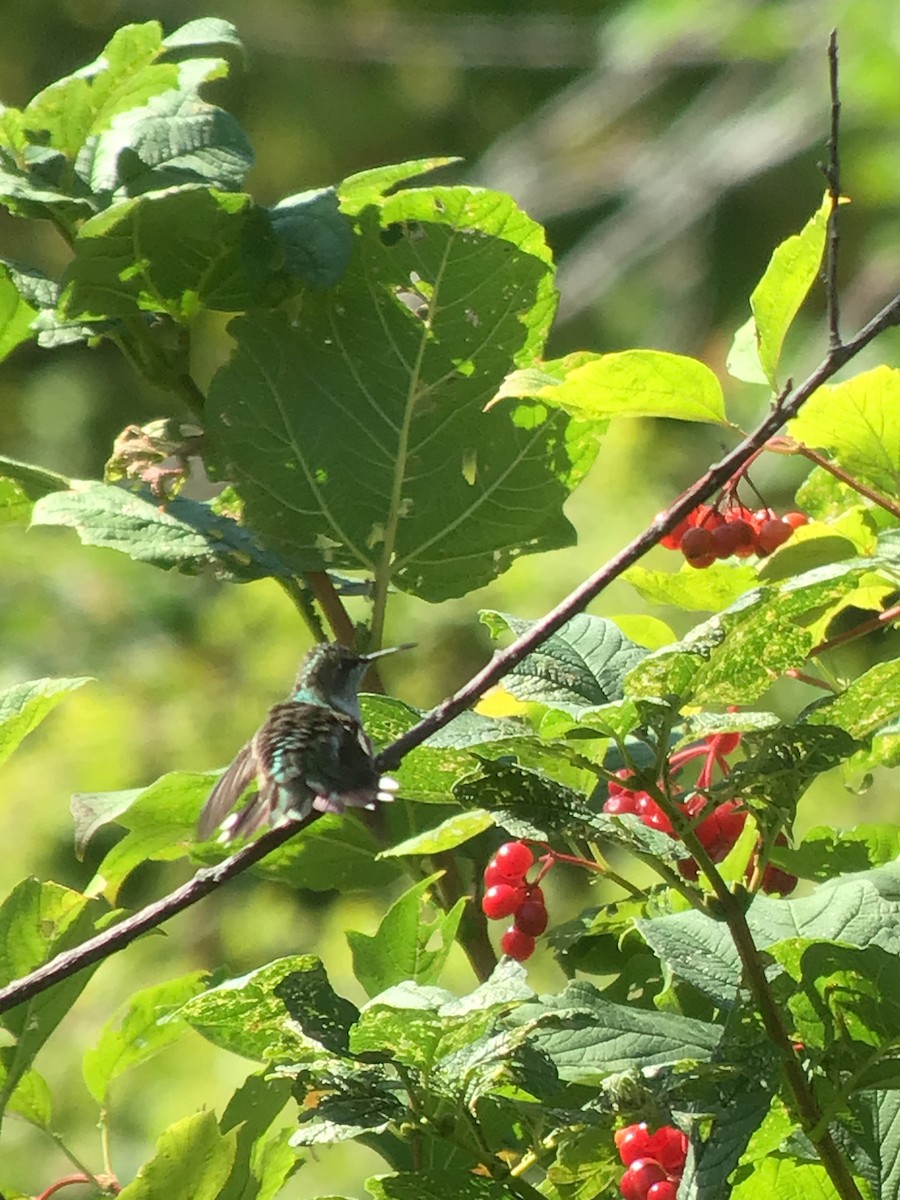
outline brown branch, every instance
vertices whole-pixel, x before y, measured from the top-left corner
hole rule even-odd
[[[484,692],[576,614],[674,528],[698,504],[707,499],[753,456],[788,420],[795,416],[809,396],[883,331],[900,323],[900,295],[896,296],[848,342],[832,348],[811,375],[797,387],[783,393],[767,416],[734,450],[712,467],[666,511],[655,518],[649,527],[519,639],[497,654],[482,671],[383,751],[377,759],[381,767],[393,765],[480,698]],[[214,867],[203,869],[181,888],[70,951],[64,952],[32,973],[0,989],[0,1012],[7,1011],[95,962],[100,961],[193,904],[257,862],[319,816],[316,812],[301,820],[289,822],[261,835],[256,841]]]
[[[884,628],[900,618],[900,605],[895,605],[856,626],[821,643],[812,649],[809,653],[810,658],[816,657],[840,645]]]
[[[837,276],[838,271],[839,227],[838,211],[841,200],[840,178],[839,143],[840,113],[837,30],[831,30],[828,48],[829,78],[831,105],[830,132],[828,142],[828,162],[819,165],[827,181],[831,205],[827,225],[827,243],[824,276],[829,336],[829,344],[832,350],[841,346],[839,327],[839,298]]]

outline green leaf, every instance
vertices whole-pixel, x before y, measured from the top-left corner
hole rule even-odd
[[[495,824],[492,816],[488,811],[475,809],[467,812],[454,814],[436,827],[408,838],[387,850],[381,852],[380,857],[431,855],[442,853],[464,843]]]
[[[335,1072],[325,1082],[335,1090],[318,1100],[314,1107],[300,1112],[299,1128],[289,1141],[292,1146],[326,1144],[384,1133],[391,1125],[399,1125],[410,1116],[409,1110],[396,1094],[396,1088],[377,1071],[357,1068],[351,1071]]]
[[[349,262],[353,247],[353,235],[350,220],[340,211],[337,193],[333,187],[301,193],[287,198],[268,210],[271,222],[282,248],[284,269],[310,286],[322,288],[335,285],[343,274]]]
[[[15,685],[0,692],[0,763],[6,760],[24,738],[37,727],[52,710],[67,694],[93,680],[88,677],[54,679],[46,678]]]
[[[275,236],[265,213],[247,195],[202,189],[153,192],[117,204],[83,224],[73,245],[75,256],[63,275],[60,308],[62,316],[78,321],[137,316],[140,310],[167,314],[179,323],[188,323],[202,305],[219,311],[238,311],[263,298],[273,263]]]
[[[380,843],[371,830],[355,815],[325,815],[273,852],[254,867],[254,872],[262,877],[284,883],[291,887],[324,892],[335,890],[345,893],[373,890],[390,885],[401,873],[397,863],[379,860]]]
[[[72,159],[91,135],[99,133],[108,127],[116,115],[145,104],[149,98],[176,87],[178,83],[178,70],[175,65],[155,62],[161,51],[161,28],[158,22],[150,21],[140,25],[129,25],[118,29],[95,62],[77,72],[50,85],[32,100],[22,114],[24,129],[49,134],[49,145]]]
[[[366,1189],[375,1200],[434,1200],[437,1196],[442,1200],[510,1200],[515,1195],[507,1184],[472,1174],[470,1170],[446,1169],[438,1170],[422,1170],[409,1173],[375,1176],[366,1180]]]
[[[719,562],[703,570],[692,567],[686,563],[675,573],[649,570],[639,565],[629,568],[622,577],[633,586],[641,597],[653,604],[666,604],[688,611],[706,611],[717,612],[735,602],[738,598],[756,585],[756,572],[750,567]]]
[[[237,1130],[235,1159],[228,1180],[217,1200],[272,1200],[299,1164],[298,1155],[285,1144],[291,1130],[283,1130],[266,1140],[264,1136],[291,1098],[292,1082],[289,1078],[271,1077],[267,1071],[250,1074],[231,1097],[219,1123],[222,1133]]]
[[[866,738],[900,714],[900,661],[877,663],[853,681],[835,700],[818,707],[807,716],[810,725],[831,725],[845,730],[856,738]]]
[[[0,261],[0,361],[4,360],[17,346],[33,338],[31,324],[38,310],[29,304],[19,290],[7,263]]]
[[[59,953],[80,943],[94,932],[99,907],[91,903],[86,896],[53,883],[29,879],[19,884],[0,906],[0,987],[23,977]],[[41,992],[4,1015],[1,1024],[16,1039],[13,1045],[0,1046],[0,1114],[46,1040],[65,1016],[89,980],[97,963]]]
[[[484,413],[485,402],[512,363],[535,355],[544,340],[553,311],[552,268],[542,231],[504,196],[459,187],[397,193],[360,213],[352,263],[335,289],[306,296],[296,319],[284,314],[239,318],[229,327],[237,349],[212,382],[207,406],[208,428],[220,469],[236,480],[252,527],[297,569],[353,568],[375,575],[379,592],[389,583],[433,601],[460,594],[499,576],[518,555],[570,544],[575,535],[560,506],[594,459],[597,442],[590,426],[530,401]]]
[[[200,99],[195,90],[183,86],[151,99],[147,105],[117,116],[91,147],[79,156],[79,172],[94,193],[105,193],[115,201],[169,188],[215,187],[225,191],[239,191],[253,162],[253,152],[237,120],[225,111]],[[203,69],[203,78],[214,71]]]
[[[768,953],[785,968],[796,988],[787,1002],[794,1021],[793,1034],[807,1046],[826,1051],[833,1060],[840,1051],[840,1068],[857,1072],[875,1057],[872,1053],[900,1043],[900,960],[877,946],[862,948],[800,938],[792,938],[769,946]]]
[[[430,157],[368,169],[350,176],[343,180],[337,189],[344,212],[355,214],[367,206],[377,204],[388,193],[400,184],[443,167],[461,162],[459,157]]]
[[[726,369],[732,377],[746,383],[768,385],[769,381],[760,363],[759,349],[756,319],[751,315],[744,324],[737,329],[734,335],[731,346],[726,357]]]
[[[495,740],[521,735],[523,727],[517,723],[493,721],[473,713],[465,713],[425,744],[408,753],[399,765],[391,767],[391,774],[399,780],[401,797],[421,803],[446,803],[452,796],[452,789],[456,782],[471,772],[474,760],[463,748],[472,745],[481,745]],[[360,700],[364,726],[376,747],[387,745],[418,722],[424,713],[391,697],[379,696],[363,696]]]
[[[181,58],[183,54],[190,54],[194,51],[202,50],[205,56],[215,50],[233,51],[237,50],[243,58],[244,48],[243,43],[234,25],[225,19],[212,17],[204,17],[189,21],[167,36],[162,43],[168,60]]]
[[[776,847],[771,855],[777,865],[803,878],[823,880],[884,865],[900,857],[900,828],[893,824],[862,824],[846,830],[838,830],[825,826],[817,826],[809,830],[798,845],[792,848]]]
[[[123,1188],[119,1195],[126,1200],[203,1200],[217,1200],[228,1178],[235,1156],[236,1136],[234,1132],[223,1135],[220,1131],[213,1111],[203,1111],[181,1120],[170,1126],[158,1140],[154,1157],[140,1168],[134,1180]]]
[[[695,628],[680,642],[647,655],[630,673],[626,681],[626,695],[631,698],[677,696],[682,703],[709,704],[751,704],[787,669],[802,666],[819,633],[862,583],[881,583],[870,560],[853,559],[814,569],[799,576],[751,590],[726,609]]]
[[[51,1126],[52,1114],[52,1093],[46,1080],[33,1069],[28,1069],[20,1077],[9,1099],[7,1106],[8,1111],[22,1117],[42,1129],[49,1130]]]
[[[177,1009],[190,998],[201,993],[206,985],[206,975],[200,971],[137,991],[110,1021],[105,1024],[95,1045],[86,1051],[83,1060],[83,1075],[89,1091],[98,1103],[105,1106],[110,1083],[125,1071],[146,1061],[180,1038],[187,1029],[186,1023],[175,1015]]]
[[[855,1119],[853,1134],[861,1143],[873,1168],[869,1179],[876,1200],[886,1200],[900,1193],[900,1089],[857,1091],[849,1097],[848,1104]]]
[[[576,361],[560,380],[552,379],[529,395],[560,407],[573,416],[603,421],[615,416],[668,418],[728,425],[721,386],[714,373],[700,360],[667,352],[639,349],[590,357],[589,361]]]
[[[82,822],[78,836],[82,843],[102,825],[113,819],[129,830],[128,834],[117,842],[102,860],[88,889],[90,895],[105,894],[113,903],[121,886],[134,869],[147,861],[171,861],[185,856],[188,844],[194,840],[196,824],[202,805],[216,778],[214,773],[171,772],[145,788],[135,792],[105,794],[79,799],[79,817]]]
[[[759,365],[773,390],[777,390],[777,370],[785,337],[819,270],[824,249],[828,216],[832,205],[827,195],[821,206],[799,234],[789,237],[776,248],[762,278],[751,295],[750,302],[757,337]],[[747,379],[747,373],[737,377]]]
[[[746,915],[757,948],[764,951],[776,943],[794,937],[840,942],[864,948],[874,944],[893,954],[900,952],[900,867],[894,865],[824,883],[811,895],[796,899],[776,900],[757,894]],[[732,1003],[741,965],[726,926],[694,910],[637,922],[641,934],[661,960],[679,977],[694,985],[721,1007]]]
[[[900,370],[881,365],[841,383],[821,386],[804,405],[799,415],[789,423],[788,430],[791,436],[811,447],[827,450],[837,463],[857,479],[890,496],[900,496]]]
[[[319,959],[311,954],[278,959],[242,977],[227,981],[187,1001],[178,1012],[180,1016],[212,1043],[235,1054],[265,1062],[294,1063],[332,1059],[332,1052],[320,1038],[334,1046],[336,1038],[346,1044],[349,1026],[357,1014],[355,1008],[331,990]],[[308,1034],[298,1021],[306,1021],[315,1032]],[[303,1003],[313,1001],[307,1014]]]
[[[306,1038],[335,1055],[344,1055],[348,1049],[350,1028],[359,1015],[356,1006],[334,991],[319,960],[307,955],[305,962],[274,985],[273,991],[283,1002],[290,1017]]]
[[[128,489],[111,484],[80,480],[70,491],[54,491],[34,504],[33,525],[55,525],[75,528],[83,544],[113,549],[163,569],[175,568],[185,574],[195,575],[208,570],[215,576],[233,582],[248,582],[267,577],[286,578],[290,573],[288,567],[258,543],[252,534],[227,515],[215,511],[210,505],[178,496],[162,505]]]
[[[443,874],[439,872],[414,885],[395,901],[382,920],[375,935],[368,935],[352,930],[347,932],[347,939],[351,949],[356,977],[371,997],[404,979],[426,984],[434,981],[440,973],[448,955],[466,902],[466,898],[460,898],[447,913],[440,913],[430,921],[423,919],[422,908],[431,885]],[[434,936],[439,936],[441,945],[438,949],[428,950],[427,946]]]
[[[577,716],[585,708],[603,705],[623,698],[623,677],[646,656],[646,651],[625,637],[612,621],[579,613],[504,676],[504,687],[518,699],[546,704]],[[507,630],[518,637],[531,629],[535,623],[492,610],[485,610],[479,615],[494,637]]]
[[[506,1021],[518,1025],[528,1024],[533,1042],[548,1055],[564,1080],[592,1086],[610,1074],[678,1062],[685,1059],[708,1060],[716,1048],[722,1033],[722,1028],[673,1014],[649,1011],[607,1001],[589,982],[570,983],[562,993],[519,1006]]]
[[[762,1195],[774,1200],[836,1200],[838,1195],[824,1167],[814,1163],[800,1162],[792,1156],[775,1154],[748,1167],[740,1167],[734,1177],[734,1184],[730,1192],[730,1200],[759,1200]]]

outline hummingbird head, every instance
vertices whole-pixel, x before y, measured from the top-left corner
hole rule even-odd
[[[386,654],[409,648],[411,644],[404,644],[363,655],[336,642],[318,644],[310,650],[301,664],[291,699],[337,709],[359,720],[358,689],[371,661]]]

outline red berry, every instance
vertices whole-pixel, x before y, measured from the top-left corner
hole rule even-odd
[[[696,559],[701,558],[713,553],[713,536],[711,531],[704,527],[697,527],[687,531],[682,539],[681,550],[690,563]]]
[[[503,953],[518,961],[525,961],[533,954],[535,947],[535,937],[520,930],[512,925],[503,935],[500,942]]]
[[[544,933],[548,923],[548,914],[543,902],[531,899],[527,899],[519,908],[514,917],[514,927],[521,932],[534,938]]]
[[[798,877],[783,870],[769,863],[763,872],[760,886],[763,892],[767,894],[788,895],[794,891],[798,882]]]
[[[631,813],[635,813],[635,794],[626,792],[622,792],[610,796],[605,802],[603,806],[603,812],[610,814]]]
[[[533,864],[534,860],[533,854],[525,843],[518,841],[503,843],[495,853],[492,863],[510,879],[521,879]]]
[[[531,885],[526,885],[526,900],[530,900],[538,902],[543,905],[545,903],[543,891],[537,884]]]
[[[724,559],[734,554],[737,548],[743,541],[742,527],[734,523],[727,523],[712,531],[713,551],[718,559]]]
[[[808,524],[809,519],[804,513],[797,511],[791,511],[783,515],[782,520],[795,529],[801,526]]]
[[[638,815],[643,823],[647,826],[670,834],[674,832],[671,823],[656,801],[645,792],[636,794],[634,812]]]
[[[647,1152],[647,1156],[656,1160],[672,1175],[680,1175],[683,1170],[689,1145],[687,1136],[672,1126],[662,1126],[650,1137]]]
[[[784,520],[775,518],[766,522],[761,526],[758,536],[758,544],[761,550],[767,554],[775,550],[790,538],[793,532],[793,527]]]
[[[740,743],[741,738],[741,734],[736,732],[715,735],[712,740],[716,753],[726,756],[734,752]]]
[[[525,900],[525,888],[501,883],[488,888],[482,899],[482,910],[489,919],[497,920],[509,916],[518,910]]]
[[[698,865],[692,856],[677,862],[677,866],[680,873],[684,878],[690,881],[696,881],[699,873]]]
[[[673,1180],[667,1179],[655,1183],[651,1185],[646,1194],[645,1200],[676,1200],[678,1184]]]
[[[616,778],[609,781],[608,786],[608,792],[610,796],[624,792],[633,793],[634,789],[626,786],[627,782],[633,778],[634,772],[626,768],[624,768],[614,773]]]
[[[709,554],[696,558],[687,559],[689,565],[696,569],[705,569],[711,566],[716,560],[716,556],[713,552]]]
[[[749,520],[754,529],[758,532],[762,525],[768,521],[777,517],[777,515],[774,510],[767,508],[760,508],[754,512]]]
[[[648,1146],[650,1139],[647,1122],[635,1123],[617,1131],[614,1135],[614,1141],[623,1165],[628,1166],[637,1159],[648,1156]]]
[[[648,1158],[638,1158],[632,1162],[620,1180],[620,1190],[625,1200],[645,1200],[650,1187],[654,1184],[666,1180],[666,1171],[656,1160]]]

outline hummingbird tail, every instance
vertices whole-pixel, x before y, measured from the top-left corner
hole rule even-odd
[[[360,788],[352,791],[332,792],[325,795],[320,794],[313,800],[312,807],[319,812],[341,814],[348,808],[359,808],[374,809],[377,803],[387,803],[393,801],[400,785],[398,781],[389,776],[381,776],[374,791],[371,787]]]

